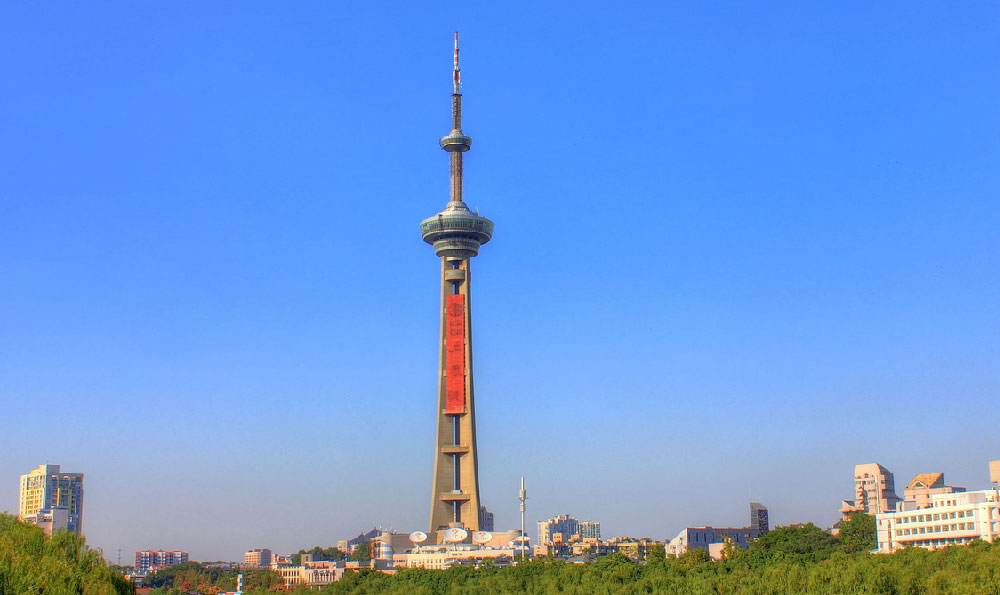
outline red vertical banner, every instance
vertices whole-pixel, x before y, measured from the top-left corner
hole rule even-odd
[[[465,374],[465,295],[446,295],[445,304],[445,328],[446,338],[445,345],[446,353],[445,362],[446,384],[446,414],[462,414],[466,412]]]

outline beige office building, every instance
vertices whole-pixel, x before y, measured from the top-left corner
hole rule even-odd
[[[934,494],[930,496],[930,507],[917,508],[915,502],[903,502],[899,512],[880,513],[876,515],[879,553],[890,553],[906,547],[921,547],[927,549],[936,549],[944,546],[967,544],[979,538],[990,543],[1000,536],[1000,491],[994,489],[979,491]]]
[[[889,470],[877,463],[856,465],[854,476],[855,500],[843,500],[840,512],[845,519],[855,512],[863,512],[873,515],[884,512],[894,511],[900,499],[895,493],[894,476]]]
[[[244,565],[250,567],[265,567],[270,566],[272,559],[272,553],[270,549],[266,548],[257,548],[247,551],[244,555]]]

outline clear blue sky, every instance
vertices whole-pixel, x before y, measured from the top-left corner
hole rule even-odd
[[[86,474],[85,533],[113,559],[118,548],[184,548],[196,559],[236,559],[250,546],[284,551],[333,542],[376,524],[403,530],[427,528],[433,448],[439,263],[417,232],[419,220],[440,210],[448,196],[448,160],[435,143],[448,130],[452,31],[461,30],[466,131],[475,141],[466,161],[466,201],[496,222],[495,238],[474,262],[474,320],[481,487],[502,528],[516,526],[518,477],[528,477],[530,522],[562,512],[602,521],[605,535],[671,536],[687,524],[744,524],[749,496],[770,506],[773,522],[833,522],[841,498],[851,497],[853,464],[878,461],[896,472],[899,489],[914,473],[943,471],[951,484],[987,487],[986,461],[1000,457],[996,426],[1000,413],[1000,205],[1000,8],[993,2],[667,3],[302,3],[5,3],[0,12],[0,480],[0,509],[16,510],[18,475],[46,461]]]

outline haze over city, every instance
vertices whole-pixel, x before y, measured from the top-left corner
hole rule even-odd
[[[336,542],[378,525],[403,531],[426,529],[433,466],[440,266],[416,225],[448,201],[448,166],[436,140],[449,129],[450,35],[461,30],[466,132],[476,141],[465,163],[465,201],[497,223],[496,234],[475,262],[474,332],[480,485],[499,530],[518,526],[518,481],[528,481],[528,523],[562,513],[600,520],[604,534],[667,537],[692,524],[744,525],[749,499],[767,504],[772,524],[835,522],[840,499],[852,497],[854,464],[879,461],[902,481],[916,473],[944,471],[952,485],[986,488],[985,461],[997,458],[1000,273],[997,244],[1000,136],[997,5],[972,2],[952,11],[927,3],[656,6],[590,3],[291,5],[184,3],[167,5],[77,4],[0,6],[0,402],[0,510],[17,511],[17,476],[47,461],[86,475],[86,539],[110,558],[148,548],[185,549],[197,560],[237,559],[251,546],[283,552]]]

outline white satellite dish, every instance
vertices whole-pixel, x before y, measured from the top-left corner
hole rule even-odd
[[[468,532],[465,530],[457,527],[447,528],[444,533],[444,537],[445,541],[452,542],[459,542],[464,541],[468,536]]]
[[[415,544],[422,543],[428,539],[428,535],[421,531],[416,531],[409,534],[409,540]]]
[[[492,533],[485,531],[475,531],[472,535],[472,540],[477,543],[484,544],[490,541],[493,537]]]

